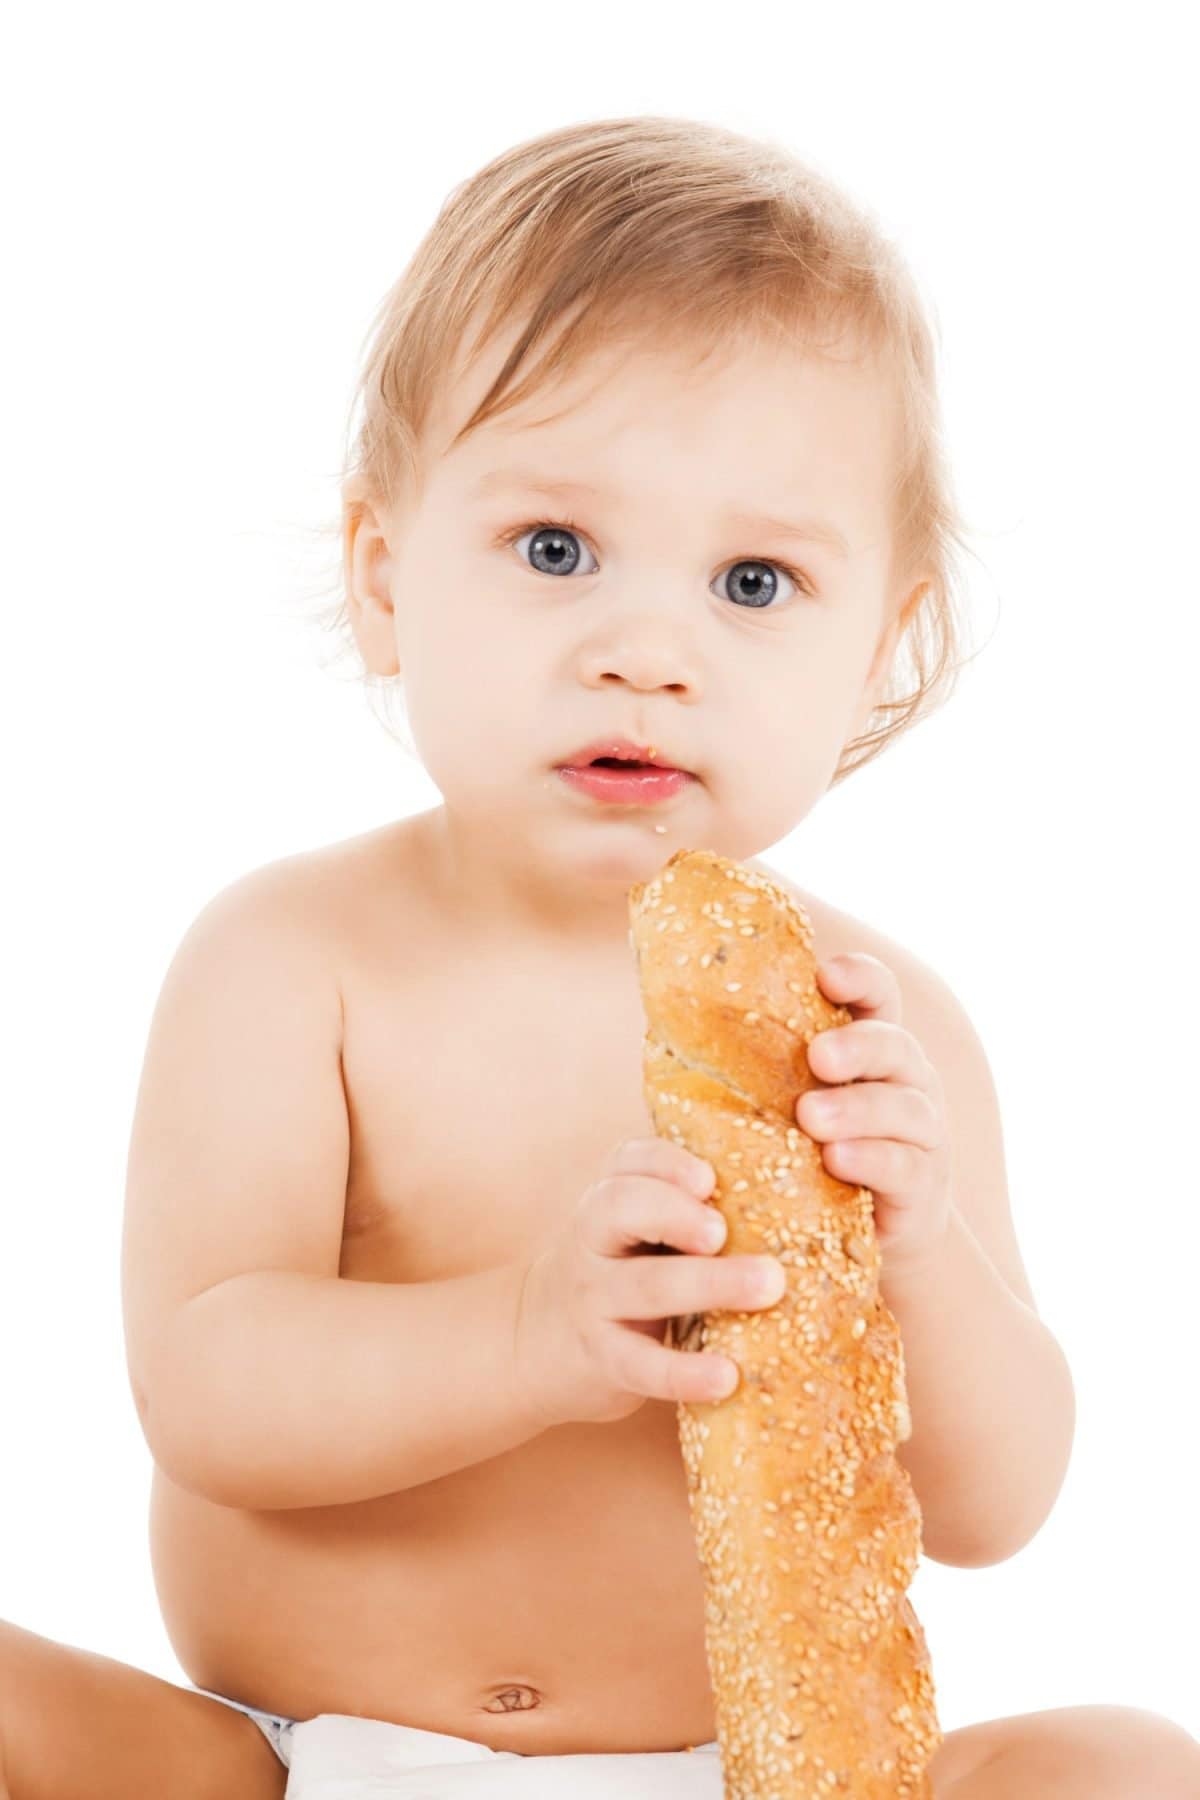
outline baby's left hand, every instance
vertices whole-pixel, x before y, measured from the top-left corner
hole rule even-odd
[[[900,1025],[901,999],[898,978],[878,959],[866,953],[846,953],[818,965],[816,979],[825,997],[855,1013],[853,1023],[816,1033],[808,1047],[809,1068],[823,1082],[848,1084],[836,1091],[808,1090],[796,1102],[797,1123],[821,1144],[824,1164],[835,1179],[872,1190],[883,1275],[916,1267],[932,1259],[948,1234],[953,1209],[947,1115],[939,1075],[914,1037]]]

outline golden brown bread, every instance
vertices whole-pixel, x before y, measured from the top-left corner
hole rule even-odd
[[[825,1000],[816,983],[811,921],[785,890],[756,871],[710,851],[680,850],[653,880],[630,890],[631,933],[648,1027],[644,1042],[644,1092],[656,1131],[712,1164],[717,1178],[713,1201],[727,1220],[726,1254],[772,1254],[788,1269],[788,1289],[769,1310],[703,1314],[669,1322],[666,1343],[724,1353],[739,1363],[742,1381],[728,1400],[679,1405],[678,1420],[693,1526],[705,1578],[705,1626],[726,1800],[931,1800],[928,1764],[941,1742],[927,1642],[907,1596],[922,1546],[920,1505],[894,1448],[911,1435],[900,1331],[879,1290],[880,1263],[871,1192],[836,1180],[794,1114],[799,1093],[820,1083],[808,1068],[807,1047],[815,1033],[851,1021],[852,1013]]]

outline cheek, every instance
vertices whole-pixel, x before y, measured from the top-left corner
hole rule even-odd
[[[836,770],[845,742],[846,702],[844,686],[839,688],[828,678],[825,665],[817,666],[815,657],[807,668],[792,666],[785,679],[763,679],[761,671],[747,680],[753,701],[733,703],[732,729],[721,730],[721,753],[713,773],[729,797],[746,797],[757,817],[757,829],[772,841],[787,834],[826,792]]]
[[[532,647],[523,647],[516,633],[502,624],[495,611],[474,605],[424,608],[422,618],[407,635],[409,656],[401,643],[401,664],[407,712],[416,746],[436,780],[440,771],[468,773],[472,785],[486,784],[490,769],[498,776],[516,762],[526,763],[546,728],[540,717],[542,698]]]
[[[468,578],[468,573],[448,559],[443,571],[427,576],[419,593],[415,581],[409,584],[403,614],[397,612],[398,648],[408,687],[434,690],[450,705],[458,694],[467,708],[474,709],[481,696],[509,684],[527,659],[531,646],[523,646],[521,630],[502,601]]]
[[[815,643],[788,659],[786,667],[779,665],[765,681],[760,669],[753,681],[753,737],[761,751],[765,748],[782,767],[795,768],[823,759],[830,741],[839,736],[846,710],[847,682]]]

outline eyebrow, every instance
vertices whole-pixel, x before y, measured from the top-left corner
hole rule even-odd
[[[550,499],[569,499],[578,496],[609,501],[616,497],[612,489],[577,480],[548,478],[536,472],[510,467],[489,470],[469,489],[469,498],[482,498],[502,491],[535,493]],[[727,508],[724,514],[725,521],[736,529],[800,541],[821,543],[844,558],[850,554],[848,540],[831,522],[814,518],[790,520],[750,510]]]

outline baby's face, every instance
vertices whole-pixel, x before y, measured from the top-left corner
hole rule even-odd
[[[896,632],[885,630],[906,596],[888,592],[894,413],[878,371],[765,346],[738,349],[695,369],[659,350],[616,350],[556,391],[537,393],[518,410],[486,423],[447,453],[432,454],[420,502],[355,552],[359,642],[378,673],[400,669],[414,740],[452,818],[566,877],[571,869],[618,888],[650,875],[677,846],[706,846],[736,858],[751,857],[788,834],[827,788],[845,743],[863,727],[887,671]],[[696,778],[659,806],[616,808],[582,795],[556,772],[577,748],[609,734],[649,746]],[[444,400],[432,444],[440,453],[486,390],[510,346],[507,337]],[[757,514],[838,534],[841,544],[737,519]]]

